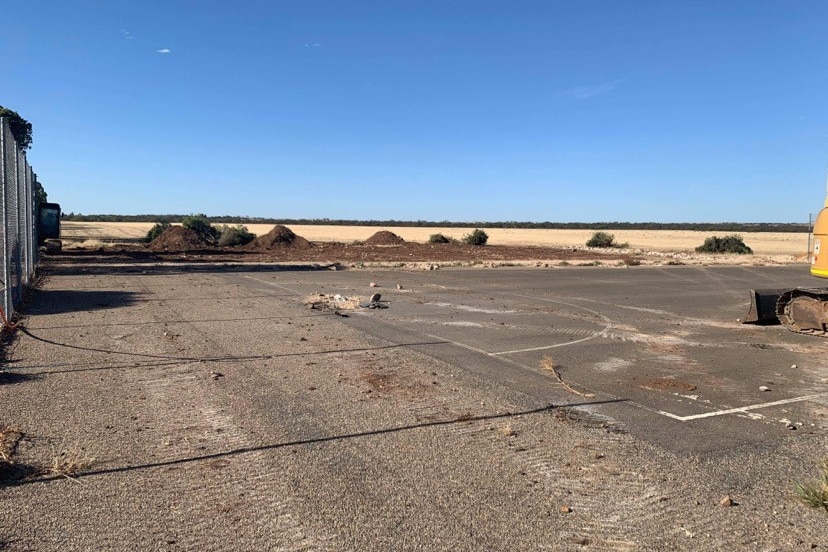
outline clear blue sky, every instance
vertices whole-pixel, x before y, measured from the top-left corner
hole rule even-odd
[[[164,0],[29,0],[4,3],[0,39],[0,104],[17,111],[35,126],[29,159],[50,197],[69,213],[202,213],[292,218],[413,219],[467,221],[804,221],[823,206],[828,150],[828,3],[823,0],[780,1],[534,1]]]

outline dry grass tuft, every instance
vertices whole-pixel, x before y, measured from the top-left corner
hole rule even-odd
[[[796,494],[801,501],[808,506],[817,509],[822,509],[828,512],[828,458],[823,463],[821,477],[816,481],[803,484],[797,484],[795,487]]]
[[[0,428],[0,462],[8,464],[12,464],[17,445],[24,435],[20,430],[8,426],[2,425]]]
[[[541,361],[541,367],[550,372],[563,387],[572,393],[585,397],[595,397],[595,394],[581,392],[573,388],[564,382],[557,371],[554,361],[551,356],[545,355]]]
[[[508,422],[503,426],[499,427],[499,432],[506,437],[515,437],[517,434],[514,430],[511,425],[512,424]]]
[[[62,476],[74,480],[76,476],[92,465],[93,465],[96,459],[81,442],[76,441],[66,445],[61,445],[53,447],[53,455],[52,464],[46,470],[49,474]]]

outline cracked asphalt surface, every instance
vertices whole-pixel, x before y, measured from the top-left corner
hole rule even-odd
[[[791,334],[779,327],[750,327],[735,323],[747,308],[747,288],[815,285],[801,267],[686,267],[610,269],[443,269],[436,271],[322,271],[232,267],[91,266],[80,261],[53,271],[28,302],[24,327],[6,348],[5,375],[0,384],[0,423],[22,432],[13,459],[18,470],[6,475],[0,488],[0,549],[17,550],[809,550],[827,547],[825,515],[796,502],[793,483],[813,479],[826,451],[826,340]],[[303,301],[313,293],[366,297],[380,291],[387,310],[310,310]],[[76,471],[49,469],[68,455],[78,460]],[[548,357],[575,395],[540,365]],[[737,505],[719,505],[727,494]]]

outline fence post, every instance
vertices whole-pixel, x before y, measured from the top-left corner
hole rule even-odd
[[[2,208],[0,212],[2,216],[2,264],[3,296],[2,300],[3,306],[3,311],[6,316],[11,316],[11,294],[10,289],[11,277],[9,263],[8,209],[7,194],[8,177],[10,173],[9,161],[9,154],[8,150],[10,146],[8,132],[5,118],[0,118],[0,169],[0,199],[2,199]]]

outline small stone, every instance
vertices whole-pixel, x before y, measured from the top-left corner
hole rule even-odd
[[[792,366],[791,364],[791,369],[796,369],[797,367],[796,363],[795,365],[794,363]]]
[[[560,506],[559,511],[562,513],[571,513],[572,511],[571,507],[564,505],[565,506]]]
[[[396,287],[398,290],[402,290],[403,289],[402,285],[398,284],[397,283]]]
[[[370,282],[369,285],[369,287],[378,287],[378,285],[374,282]]]
[[[797,430],[797,426],[794,424],[790,422],[789,421],[786,425],[786,429],[791,430]]]
[[[302,342],[302,341],[306,341],[308,340],[304,337],[300,337],[299,341]]]
[[[217,380],[220,378],[224,377],[224,374],[223,374],[219,372],[212,371],[210,374],[211,378],[215,380]]]
[[[770,391],[770,388],[766,386],[761,386],[760,385],[759,390],[763,392],[767,392]]]
[[[370,303],[379,302],[381,298],[381,294],[377,293],[374,293],[369,299]]]
[[[721,499],[720,504],[720,506],[725,507],[731,507],[735,505],[735,503],[730,496],[731,495],[726,495]]]
[[[737,318],[736,321],[737,323],[741,323],[743,321],[739,318]]]

